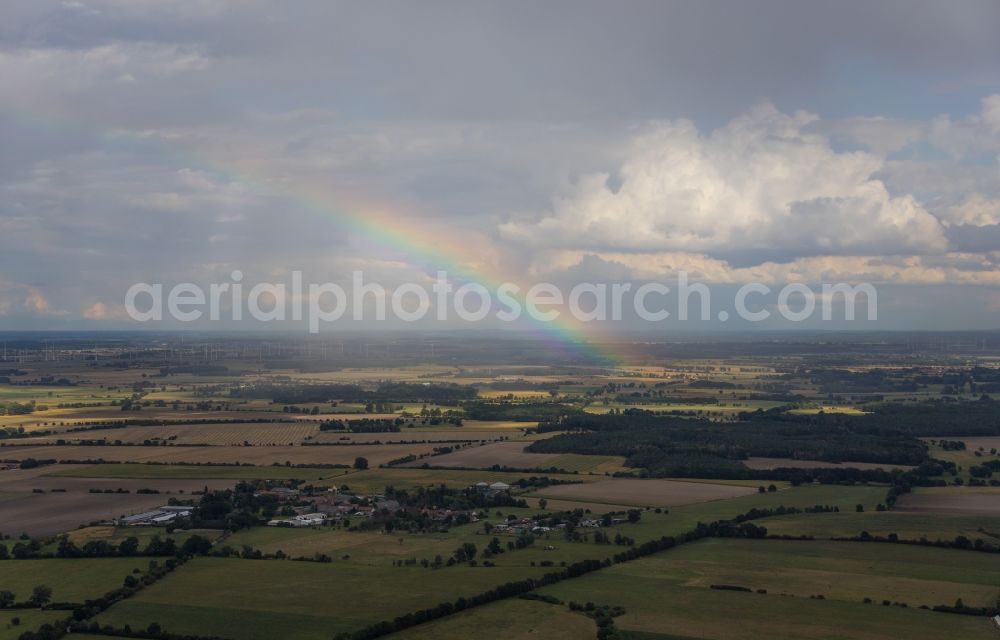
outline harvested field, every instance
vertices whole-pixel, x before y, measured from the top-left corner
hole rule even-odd
[[[315,442],[331,442],[370,443],[374,442],[385,443],[422,441],[433,442],[460,442],[493,441],[505,438],[516,437],[520,434],[509,431],[484,431],[469,429],[462,427],[457,427],[449,430],[442,430],[404,429],[399,432],[377,433],[342,433],[334,431],[320,432],[311,439]]]
[[[432,443],[411,445],[399,444],[327,446],[267,446],[251,447],[237,446],[221,447],[157,446],[16,446],[0,447],[0,460],[22,460],[28,458],[81,461],[102,459],[109,461],[134,462],[182,462],[201,463],[210,462],[228,464],[238,463],[260,465],[283,464],[287,462],[294,464],[352,464],[356,457],[366,457],[372,467],[411,454],[431,453],[436,445]]]
[[[875,536],[887,536],[892,533],[905,540],[917,540],[924,536],[930,540],[952,540],[961,535],[971,540],[981,539],[990,540],[984,531],[993,532],[1000,531],[1000,516],[994,517],[979,515],[924,512],[909,512],[895,509],[881,513],[876,511],[811,514],[800,514],[769,518],[766,524],[769,534],[800,536],[807,535],[819,539],[857,536],[864,530]]]
[[[501,430],[514,431],[538,427],[538,422],[507,421],[489,421],[465,420],[462,429],[472,429]]]
[[[172,445],[238,445],[247,442],[253,445],[287,445],[300,442],[319,433],[318,423],[299,421],[292,423],[192,424],[161,426],[136,426],[75,432],[21,439],[18,444],[51,444],[59,440],[71,442],[103,440],[114,443],[139,444],[149,441],[168,442]]]
[[[986,452],[988,452],[994,449],[1000,450],[1000,437],[967,437],[963,438],[955,438],[962,440],[966,445],[967,450],[976,451],[981,449]]]
[[[508,398],[509,397],[516,400],[535,399],[544,399],[550,397],[549,391],[539,390],[505,390],[488,389],[479,391],[479,396],[486,399]]]
[[[204,484],[204,480],[247,480],[252,479],[275,480],[295,479],[304,480],[321,480],[339,477],[346,473],[348,469],[313,467],[287,467],[283,465],[257,466],[166,464],[120,463],[108,463],[91,465],[60,465],[56,468],[50,467],[52,476],[59,476],[83,478],[130,479],[153,479],[184,480],[197,479],[199,484]]]
[[[593,514],[601,515],[613,511],[626,511],[635,507],[628,505],[619,505],[603,503],[576,501],[557,499],[546,499],[546,504],[545,511],[551,512],[566,511],[571,511],[579,509],[588,510]],[[543,498],[531,497],[524,498],[531,508],[541,508],[538,501]]]
[[[95,478],[73,477],[58,475],[41,476],[12,480],[6,478],[7,472],[0,476],[0,491],[32,493],[36,488],[46,492],[89,493],[90,489],[109,490],[123,489],[133,492],[140,489],[151,489],[166,494],[199,491],[207,487],[211,489],[222,489],[232,487],[236,482],[227,480],[181,479],[149,479]],[[51,471],[55,470],[51,467],[47,468]]]
[[[0,501],[0,532],[10,535],[18,535],[24,531],[33,536],[44,537],[77,528],[81,524],[105,520],[148,510],[166,503],[167,499],[164,495],[148,494],[95,494],[75,492],[71,493],[25,493],[11,499]]]
[[[960,487],[919,488],[898,498],[894,510],[908,512],[929,512],[992,516],[1000,516],[1000,488]]]
[[[294,414],[284,414],[280,410],[270,411],[232,409],[228,411],[186,411],[152,407],[142,410],[141,415],[123,413],[120,407],[55,408],[26,415],[0,416],[0,426],[23,426],[29,431],[41,429],[47,430],[61,426],[69,427],[83,424],[106,423],[115,423],[127,419],[156,420],[172,421],[245,419],[250,420],[263,419],[267,420],[284,419],[311,421],[317,420],[317,416]],[[373,417],[370,413],[362,417]]]
[[[803,460],[783,458],[751,457],[743,461],[748,468],[758,470],[770,470],[780,468],[813,469],[830,468],[852,468],[864,470],[881,468],[887,470],[899,469],[908,470],[915,468],[913,466],[857,462],[846,462],[836,463],[814,460]]]
[[[218,539],[224,532],[219,529],[179,529],[170,534],[166,533],[165,528],[157,527],[136,527],[105,525],[97,525],[74,530],[68,533],[67,537],[76,544],[81,546],[91,541],[104,541],[114,544],[118,544],[130,537],[138,538],[141,547],[147,545],[152,538],[171,539],[180,544],[192,535],[198,535],[213,540]]]
[[[515,430],[487,430],[465,427],[435,428],[405,428],[398,432],[374,433],[345,433],[334,431],[320,432],[319,421],[314,420],[298,420],[293,422],[256,423],[183,424],[177,425],[133,426],[73,432],[61,431],[51,435],[19,439],[17,445],[54,444],[58,441],[73,443],[102,440],[112,443],[139,444],[152,441],[180,445],[200,445],[221,446],[249,444],[254,445],[292,445],[307,441],[330,443],[337,442],[367,443],[376,442],[382,443],[422,441],[491,441],[520,436]]]
[[[676,506],[737,497],[757,493],[756,488],[739,486],[653,479],[608,478],[585,484],[561,485],[546,488],[530,495],[541,497],[587,502],[608,503],[619,505],[648,506]]]

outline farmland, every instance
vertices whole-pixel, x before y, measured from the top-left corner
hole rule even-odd
[[[60,439],[69,442],[104,440],[113,443],[133,445],[147,443],[168,443],[173,446],[194,445],[225,446],[246,444],[255,446],[276,445],[286,445],[298,443],[319,433],[319,426],[313,422],[296,421],[284,423],[183,424],[165,426],[144,426],[91,430],[73,433],[60,433],[56,435],[24,439],[22,444],[48,444]]]
[[[124,578],[132,573],[135,568],[145,569],[146,561],[136,558],[111,558],[104,559],[12,560],[3,561],[3,587],[13,592],[18,600],[27,599],[36,585],[47,585],[52,587],[52,601],[82,603],[85,599],[99,596],[119,586]]]
[[[978,538],[997,539],[994,535],[985,532],[1000,532],[1000,516],[967,515],[929,512],[920,513],[895,509],[887,512],[848,512],[783,516],[769,519],[767,523],[768,531],[777,535],[810,536],[818,539],[840,537],[855,537],[866,531],[873,536],[887,537],[892,533],[905,540],[952,540],[958,536],[964,536],[972,541]]]
[[[24,533],[36,536],[45,537],[73,529],[82,524],[109,519],[144,511],[164,503],[166,498],[160,495],[132,494],[52,493],[43,494],[19,493],[1,503],[4,516],[0,523],[0,532],[9,535],[18,535]]]
[[[82,461],[99,459],[111,462],[197,463],[269,465],[290,463],[303,465],[316,464],[350,464],[358,457],[365,457],[374,465],[412,454],[416,455],[432,453],[436,445],[430,444],[376,444],[317,446],[224,446],[206,447],[184,446],[11,446],[0,448],[0,458],[7,460],[23,460],[28,458]]]
[[[683,546],[672,553],[647,560],[647,566],[660,575],[686,588],[707,588],[713,584],[745,586],[754,591],[765,589],[769,595],[786,595],[803,598],[821,594],[827,599],[859,602],[867,597],[879,602],[886,600],[905,603],[911,606],[951,604],[958,598],[975,607],[993,606],[1000,591],[1000,557],[979,557],[957,550],[924,548],[899,545],[871,545],[841,542],[734,540],[713,539]]]
[[[495,466],[519,469],[555,469],[570,471],[608,473],[624,470],[623,463],[625,458],[614,456],[592,456],[568,454],[543,454],[529,453],[524,450],[526,443],[517,441],[497,443],[473,447],[467,447],[455,452],[409,463],[402,466],[419,466],[426,464],[434,467],[475,468],[487,469]]]
[[[336,477],[345,473],[345,469],[305,468],[290,467],[281,465],[261,466],[202,465],[180,464],[153,464],[124,463],[118,464],[83,465],[61,465],[46,470],[51,477],[89,478],[110,480],[117,479],[186,480],[192,479],[203,480],[278,479],[286,479],[321,480]]]
[[[953,487],[941,488],[922,488],[900,499],[899,509],[903,511],[978,515],[993,517],[1000,517],[1000,489],[994,487],[984,488],[971,487],[967,488],[957,488]]]
[[[36,629],[44,623],[53,623],[64,618],[64,612],[52,610],[16,610],[0,611],[0,640],[17,640],[25,631]],[[16,625],[12,622],[16,619],[18,621]]]
[[[450,617],[413,628],[392,635],[393,640],[411,640],[430,637],[442,640],[465,640],[469,638],[528,640],[540,639],[563,640],[577,640],[595,637],[596,627],[591,619],[580,613],[570,611],[565,607],[538,601],[510,599],[463,612]]]
[[[370,469],[365,471],[353,472],[344,477],[334,477],[330,480],[326,480],[321,484],[349,485],[352,490],[363,492],[379,492],[387,486],[404,486],[408,487],[444,485],[457,488],[466,487],[481,482],[493,483],[498,481],[510,483],[534,474],[519,472],[508,472],[464,470],[409,468],[393,468],[389,469]],[[568,482],[592,482],[601,479],[595,476],[552,473],[544,473],[545,477]]]
[[[226,375],[161,374],[159,367],[97,369],[69,361],[26,364],[24,376],[39,378],[52,369],[75,386],[0,385],[8,402],[35,402],[36,411],[7,418],[0,458],[9,469],[0,470],[0,530],[9,560],[0,560],[0,585],[25,598],[38,583],[60,583],[52,601],[82,602],[119,588],[126,577],[180,554],[186,561],[101,611],[86,611],[85,628],[146,629],[154,623],[170,634],[216,635],[233,640],[280,637],[327,639],[448,602],[453,609],[445,617],[399,630],[388,637],[594,638],[597,620],[570,603],[625,607],[614,621],[619,633],[708,639],[792,637],[809,638],[986,637],[991,631],[983,615],[956,615],[918,608],[956,604],[991,612],[997,597],[1000,522],[990,465],[998,435],[953,436],[964,423],[989,424],[994,405],[979,399],[933,404],[943,385],[895,395],[897,403],[826,398],[830,387],[873,375],[870,368],[812,372],[765,357],[743,355],[607,367],[435,365],[350,366],[330,370],[229,361]],[[561,602],[506,597],[460,611],[453,603],[513,583],[582,566],[592,569],[536,590]],[[8,635],[59,619],[54,609],[22,608],[21,625],[0,630]],[[121,516],[173,506],[189,513],[163,524],[123,520]],[[699,539],[653,554],[648,547],[697,531]],[[741,517],[736,537],[703,533]],[[750,589],[751,593],[710,588],[720,584]],[[899,378],[932,375],[900,368]],[[719,609],[740,624],[720,622]]]
[[[97,618],[102,623],[140,627],[155,619],[170,632],[256,639],[275,638],[295,628],[295,637],[305,639],[320,638],[392,617],[399,611],[411,611],[463,596],[469,596],[510,579],[531,574],[523,569],[450,568],[441,570],[443,580],[430,582],[424,569],[387,569],[348,564],[332,567],[314,563],[280,562],[262,562],[239,560],[201,559],[188,563],[167,580],[112,608]],[[258,588],[262,580],[272,587],[267,592]],[[190,593],[201,593],[196,603],[191,602]],[[330,603],[349,603],[348,607],[329,607]]]
[[[679,638],[698,638],[712,640],[770,640],[774,638],[796,638],[806,640],[822,640],[830,638],[850,638],[854,640],[872,640],[904,637],[922,640],[957,637],[979,640],[992,639],[996,632],[987,619],[968,616],[954,616],[916,609],[834,600],[789,597],[681,586],[669,575],[659,574],[656,560],[640,560],[632,563],[542,589],[541,593],[568,601],[606,603],[625,607],[626,614],[617,620],[616,626],[624,631],[650,633],[654,639],[665,630]]]
[[[0,640],[1000,640],[1000,0],[711,1],[387,2],[249,0],[0,0]]]
[[[548,488],[535,494],[538,497],[578,500],[642,506],[676,506],[743,496],[757,492],[754,488],[728,485],[660,480],[604,479],[596,482],[578,485],[566,485]]]
[[[781,458],[751,457],[743,462],[748,468],[758,470],[769,470],[779,468],[808,469],[831,469],[844,468],[867,469],[883,469],[890,470],[894,469],[909,470],[913,466],[858,462],[840,462],[836,463],[816,460],[804,460]]]

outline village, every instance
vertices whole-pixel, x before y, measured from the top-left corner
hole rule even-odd
[[[381,495],[359,496],[333,487],[318,495],[304,493],[299,490],[285,487],[277,487],[258,492],[258,495],[272,495],[284,502],[306,502],[288,508],[294,513],[267,521],[267,526],[288,527],[304,527],[320,525],[330,522],[338,522],[351,518],[370,519],[377,515],[390,516],[401,511],[414,512],[435,522],[445,523],[460,522],[478,522],[479,516],[475,509],[453,509],[430,506],[404,506],[397,500]],[[487,483],[482,481],[471,488],[479,495],[492,496],[510,491],[510,485],[502,482]]]

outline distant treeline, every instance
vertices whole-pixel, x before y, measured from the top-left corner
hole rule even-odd
[[[483,388],[501,391],[532,391],[557,392],[560,383],[554,382],[533,382],[521,379],[514,380],[503,380],[477,385]],[[568,380],[561,383],[565,385],[570,386],[576,383],[572,380]]]
[[[655,473],[679,475],[686,471],[709,468],[722,472],[743,469],[740,460],[753,456],[806,459],[833,462],[849,461],[888,464],[917,465],[928,458],[926,444],[898,429],[884,429],[830,415],[804,416],[786,416],[775,413],[744,414],[740,423],[728,424],[659,415],[647,411],[631,409],[621,413],[602,415],[574,415],[539,424],[539,431],[568,431],[573,432],[534,442],[527,450],[540,453],[572,453],[625,456],[627,465],[646,468]]]
[[[627,466],[645,469],[648,475],[778,479],[798,473],[793,470],[750,471],[741,461],[752,456],[814,460],[836,463],[855,462],[894,465],[919,465],[929,460],[927,445],[919,438],[935,436],[950,437],[1000,435],[1000,403],[985,397],[975,401],[946,400],[914,403],[881,403],[867,407],[871,412],[864,415],[829,414],[791,415],[782,409],[740,413],[735,424],[668,416],[635,408],[604,415],[575,413],[540,422],[538,429],[543,432],[560,431],[570,432],[532,443],[527,450],[539,453],[570,453],[625,456]],[[995,469],[977,467],[977,477],[989,477]]]
[[[396,418],[368,418],[341,420],[337,419],[326,420],[320,424],[320,431],[339,431],[355,433],[381,433],[398,432],[407,424],[412,424],[413,421],[400,417]],[[458,417],[434,417],[420,419],[422,423],[434,425],[447,424],[455,426],[462,426],[462,419]]]
[[[237,398],[265,398],[279,404],[321,403],[336,401],[357,402],[425,402],[439,404],[455,404],[459,401],[474,399],[477,395],[476,387],[450,383],[444,384],[397,383],[393,382],[380,384],[375,390],[367,390],[356,384],[318,384],[296,385],[272,384],[266,383],[242,386],[231,390],[230,395]]]
[[[325,421],[320,424],[320,431],[348,431],[356,433],[376,433],[399,432],[402,426],[405,422],[402,418],[390,419],[369,419],[350,420],[331,420]]]
[[[978,400],[972,401],[939,400],[915,403],[889,402],[878,404],[871,408],[865,407],[873,412],[864,416],[852,416],[850,420],[869,425],[874,425],[885,428],[902,430],[916,437],[944,437],[1000,435],[1000,403],[985,396]]]
[[[528,403],[500,402],[491,402],[480,401],[476,402],[468,402],[463,405],[466,417],[470,419],[490,421],[512,421],[529,422],[555,420],[564,416],[582,414],[582,411],[556,402]]]
[[[206,376],[216,376],[229,375],[231,372],[227,366],[219,364],[209,364],[194,364],[169,366],[161,367],[159,370],[160,377],[167,377],[173,375],[180,375],[184,374]]]
[[[857,372],[848,370],[832,369],[815,369],[809,372],[808,379],[811,384],[817,385],[821,393],[862,393],[869,394],[879,392],[910,392],[918,390],[921,385],[911,377],[910,372],[876,369]]]

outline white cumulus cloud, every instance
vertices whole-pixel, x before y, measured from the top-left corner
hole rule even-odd
[[[568,193],[555,200],[552,210],[535,219],[515,219],[500,226],[503,237],[537,246],[602,250],[727,252],[751,250],[780,250],[802,255],[854,255],[868,253],[938,253],[948,248],[941,223],[910,195],[892,196],[876,175],[884,161],[870,152],[836,152],[826,136],[807,130],[816,117],[802,112],[786,115],[767,103],[705,136],[687,119],[650,124],[636,137],[630,154],[618,173],[620,187],[614,188],[607,173],[583,176]]]

